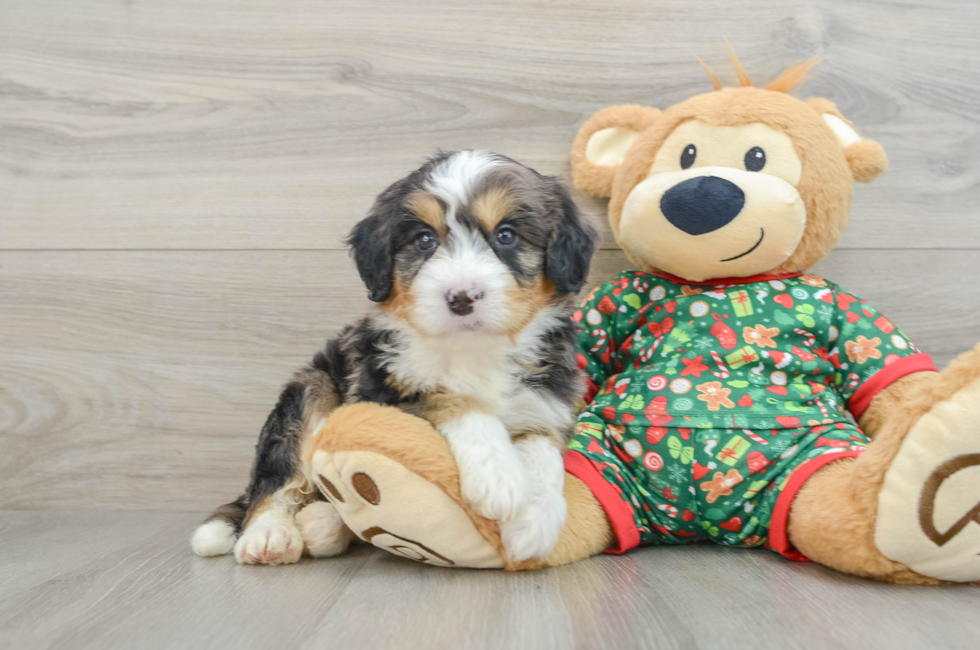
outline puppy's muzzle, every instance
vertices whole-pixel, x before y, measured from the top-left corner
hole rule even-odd
[[[666,219],[677,228],[691,235],[700,235],[720,229],[732,221],[741,211],[745,202],[744,192],[733,182],[716,176],[699,176],[681,182],[665,192],[661,199],[661,210]]]

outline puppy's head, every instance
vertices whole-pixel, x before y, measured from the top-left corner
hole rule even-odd
[[[520,331],[540,309],[578,292],[586,278],[598,235],[594,227],[583,219],[562,183],[496,153],[469,150],[437,155],[407,177],[393,184],[378,197],[369,216],[356,225],[348,240],[360,274],[369,291],[369,297],[390,314],[406,321],[423,335],[435,336],[479,332],[502,334]]]

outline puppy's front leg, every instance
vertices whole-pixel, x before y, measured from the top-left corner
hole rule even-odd
[[[459,469],[462,495],[481,516],[496,520],[509,520],[518,517],[522,512],[527,497],[528,483],[525,468],[519,457],[506,428],[497,417],[472,411],[437,424],[437,428],[448,442]]]
[[[526,507],[520,516],[500,523],[501,537],[509,557],[516,562],[537,558],[546,559],[554,548],[566,519],[567,507],[563,492],[565,475],[564,464],[557,437],[545,434],[530,433],[520,438],[515,445],[529,479],[529,494]]]

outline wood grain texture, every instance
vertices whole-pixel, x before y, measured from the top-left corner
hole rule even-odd
[[[576,129],[591,113],[612,103],[643,103],[663,107],[711,88],[691,52],[715,66],[732,83],[721,36],[728,35],[750,73],[765,81],[796,59],[822,54],[827,58],[804,94],[828,96],[867,136],[880,140],[892,158],[892,172],[858,193],[852,224],[842,248],[975,248],[980,246],[980,129],[976,107],[980,97],[980,11],[961,0],[883,3],[866,0],[757,0],[734,3],[721,0],[629,0],[611,5],[593,2],[427,0],[423,2],[297,0],[287,9],[271,1],[175,0],[167,2],[72,0],[3,1],[0,12],[0,249],[332,248],[382,189],[438,148],[474,147],[498,150],[549,173],[567,175],[569,148]],[[601,202],[576,197],[600,212]]]
[[[281,386],[327,339],[370,307],[348,256],[340,251],[0,251],[0,442],[0,508],[203,510],[235,497],[246,483],[254,442]],[[941,364],[980,341],[975,309],[980,302],[980,284],[963,281],[980,262],[978,251],[921,251],[840,250],[816,268],[883,311]],[[602,251],[589,281],[596,285],[629,265],[620,252]]]
[[[577,128],[591,113],[615,102],[666,106],[710,88],[692,53],[700,54],[732,83],[721,37],[728,36],[753,78],[764,81],[795,60],[823,53],[825,60],[803,94],[832,98],[863,133],[886,146],[893,168],[872,185],[857,189],[851,223],[838,249],[815,269],[870,301],[942,364],[979,340],[980,258],[980,7],[963,0],[719,0],[529,1],[253,0],[0,0],[0,648],[302,648],[732,648],[975,648],[980,629],[978,588],[907,589],[852,579],[814,565],[791,564],[770,553],[702,547],[648,549],[531,574],[433,570],[361,546],[347,557],[280,568],[239,567],[229,558],[205,560],[191,556],[186,540],[205,511],[237,494],[246,481],[254,441],[283,381],[331,335],[369,306],[340,242],[378,193],[438,148],[493,148],[548,173],[568,177],[568,150]],[[628,265],[607,232],[590,281],[600,283]],[[584,208],[603,215],[605,203],[574,194]]]
[[[601,556],[559,568],[524,574],[471,570],[443,570],[414,563],[362,545],[344,557],[280,567],[237,566],[231,557],[204,559],[192,555],[186,543],[196,515],[156,513],[5,513],[0,519],[0,645],[6,648],[137,649],[297,648],[304,650],[360,650],[364,648],[508,650],[512,649],[733,648],[785,649],[860,648],[896,650],[919,648],[975,649],[980,627],[978,587],[920,589],[883,585],[834,573],[818,565],[792,563],[768,551],[723,549],[713,546],[644,548],[622,556]]]

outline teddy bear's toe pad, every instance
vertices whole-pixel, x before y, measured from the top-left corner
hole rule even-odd
[[[343,519],[349,529],[361,539],[394,554],[432,565],[483,568],[503,568],[503,562],[496,550],[481,536],[464,510],[438,487],[394,460],[376,453],[364,451],[330,451],[318,450],[313,455],[311,464],[314,481]]]
[[[956,582],[980,581],[980,380],[976,380],[945,400],[938,403],[913,426],[888,470],[879,496],[875,543],[883,554],[923,575]]]

